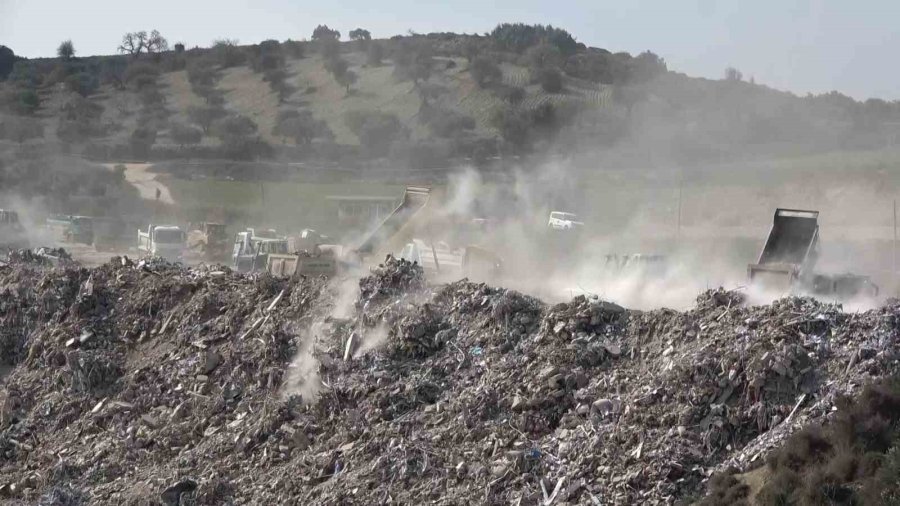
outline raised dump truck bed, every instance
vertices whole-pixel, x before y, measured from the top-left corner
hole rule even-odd
[[[430,187],[414,186],[407,186],[402,201],[395,210],[364,239],[356,249],[359,254],[365,256],[375,253],[383,243],[395,237],[400,230],[418,213],[427,206],[431,192]]]
[[[819,240],[818,211],[778,208],[775,213],[770,231],[756,263],[748,265],[748,275],[751,282],[757,281],[775,288],[788,288],[801,277],[809,276],[818,258],[818,244]]]
[[[787,209],[778,208],[775,213],[772,227],[756,264],[749,264],[748,269],[749,282],[766,290],[779,293],[800,293],[831,297],[839,299],[850,299],[861,296],[873,297],[878,295],[878,287],[866,276],[848,273],[832,274],[825,274],[814,271],[819,255],[819,238],[818,211]]]

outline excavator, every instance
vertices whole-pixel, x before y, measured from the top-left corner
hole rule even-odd
[[[770,292],[805,294],[850,299],[861,296],[877,296],[879,289],[867,276],[846,273],[837,275],[817,273],[815,269],[820,253],[819,244],[819,236],[818,211],[778,208],[775,213],[770,231],[756,263],[748,265],[748,276],[750,284]]]

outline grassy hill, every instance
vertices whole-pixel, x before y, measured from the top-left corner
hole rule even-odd
[[[190,158],[356,160],[362,164],[378,158],[416,168],[448,166],[455,160],[482,160],[501,155],[552,151],[565,156],[586,151],[595,162],[599,152],[627,151],[626,159],[664,161],[724,160],[745,154],[803,154],[825,149],[869,149],[896,145],[900,136],[900,104],[874,100],[858,102],[838,93],[801,97],[744,81],[696,79],[669,71],[660,57],[648,52],[636,56],[581,46],[566,32],[541,26],[501,25],[490,36],[431,34],[342,43],[326,38],[310,42],[268,41],[252,46],[219,45],[140,56],[101,56],[88,58],[19,60],[0,87],[0,135],[9,145],[29,143],[101,159]],[[196,119],[201,111],[211,115],[208,122]]]

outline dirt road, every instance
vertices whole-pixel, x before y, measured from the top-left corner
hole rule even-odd
[[[125,163],[125,175],[126,180],[138,190],[141,197],[146,200],[156,200],[168,204],[175,204],[168,187],[156,180],[157,175],[148,170],[152,164],[144,163]],[[111,170],[118,164],[108,163],[103,165]]]

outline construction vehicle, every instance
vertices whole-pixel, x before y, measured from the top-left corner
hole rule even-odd
[[[408,186],[398,207],[377,227],[369,234],[355,250],[360,260],[369,259],[373,262],[380,262],[389,254],[417,262],[425,269],[427,278],[437,281],[447,281],[468,277],[474,277],[484,280],[493,280],[501,273],[501,262],[499,256],[482,246],[475,244],[478,235],[488,235],[489,221],[484,218],[472,219],[441,212],[440,205],[443,199],[443,192],[420,186]]]
[[[340,257],[340,248],[334,249],[316,247],[309,251],[302,251],[292,254],[268,254],[266,268],[268,272],[275,276],[288,277],[300,276],[315,277],[321,276],[332,277],[341,272]]]
[[[220,223],[204,222],[198,224],[188,234],[188,245],[190,249],[199,252],[208,261],[220,262],[227,260],[229,252],[229,245],[225,225]]]
[[[267,268],[269,254],[278,254],[285,255],[289,253],[287,238],[277,236],[272,230],[258,230],[249,227],[246,231],[237,233],[235,239],[232,254],[232,268],[240,272],[253,272]]]
[[[818,211],[777,208],[770,231],[756,263],[748,265],[748,276],[750,284],[775,293],[791,293],[808,294],[841,298],[851,298],[863,295],[874,296],[878,295],[878,287],[866,276],[851,274],[828,275],[814,272],[819,256],[819,238]]]
[[[18,215],[15,211],[0,209],[0,249],[25,249],[29,248],[29,241],[27,237],[26,231],[21,222]]]
[[[331,243],[330,238],[311,229],[304,229],[298,236],[288,237],[288,250],[294,253],[286,254],[270,253],[267,259],[266,270],[275,276],[290,277],[299,275],[311,277],[323,276],[328,277],[333,277],[341,272],[343,248],[339,245]]]
[[[433,281],[452,281],[463,278],[478,280],[496,279],[501,273],[502,261],[496,254],[482,247],[471,245],[454,249],[444,242],[432,244],[422,239],[414,239],[401,250],[399,257],[405,260],[419,264],[423,268],[426,278]]]
[[[145,232],[138,229],[138,251],[143,254],[160,257],[172,261],[178,261],[182,259],[186,246],[186,234],[180,227],[171,225],[165,226],[150,224]]]
[[[53,215],[46,220],[47,227],[56,233],[62,242],[92,245],[94,238],[94,218],[88,216],[66,215]]]
[[[383,259],[386,254],[399,252],[413,237],[413,230],[432,220],[432,213],[428,203],[434,198],[431,188],[420,186],[408,186],[400,203],[391,214],[369,233],[363,241],[355,248],[355,252],[361,257],[371,257]]]
[[[577,214],[566,212],[554,211],[549,214],[548,227],[553,230],[579,230],[584,227],[584,222],[578,221]]]

